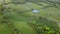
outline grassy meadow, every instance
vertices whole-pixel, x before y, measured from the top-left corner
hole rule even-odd
[[[7,7],[9,7],[10,9],[7,9],[6,13],[5,12],[3,16],[7,16],[10,23],[11,22],[16,29],[18,29],[20,31],[19,34],[37,34],[37,31],[34,29],[35,28],[31,26],[28,24],[28,21],[34,21],[38,23],[41,23],[42,25],[45,25],[53,29],[59,30],[55,28],[59,28],[60,27],[60,23],[59,22],[60,21],[60,8],[59,9],[54,7],[47,7],[47,8],[43,8],[45,6],[38,5],[34,3],[25,3],[25,4],[18,4],[16,5],[16,4],[13,4],[12,3],[7,5]],[[11,28],[9,28],[9,26],[6,23],[1,23],[1,20],[2,20],[2,15],[0,15],[1,16],[0,18],[0,34],[13,34],[13,30]],[[39,13],[32,13],[32,9],[39,10]],[[40,19],[38,18],[38,16],[41,16],[42,19]],[[44,18],[48,19],[48,20],[44,20]],[[34,19],[34,15],[36,15]],[[36,18],[38,18],[37,20]],[[50,20],[52,21],[50,22]],[[54,22],[57,21],[57,22]],[[32,20],[31,19],[32,19]],[[35,20],[36,19],[36,20]],[[39,20],[38,19],[39,19]],[[33,26],[34,26],[34,25]]]

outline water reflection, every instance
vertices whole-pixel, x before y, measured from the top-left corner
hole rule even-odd
[[[38,13],[40,11],[32,9],[33,14],[34,13]]]

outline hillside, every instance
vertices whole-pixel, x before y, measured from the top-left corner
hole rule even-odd
[[[35,0],[34,0],[34,1],[30,0],[28,3],[27,0],[24,1],[24,0],[21,1],[20,0],[17,1],[17,0],[12,3],[7,3],[12,1],[9,0],[7,0],[5,1],[6,5],[1,1],[3,3],[0,3],[0,34],[60,34],[60,30],[59,32],[60,28],[60,15],[59,17],[60,13],[60,6],[58,3],[57,6],[53,5],[55,3],[52,4],[48,4],[43,2],[39,3],[41,4],[37,3],[38,1],[36,0],[37,1],[36,3]],[[40,11],[37,13],[32,12],[32,9]],[[14,2],[18,2],[19,1],[21,2],[20,3],[16,3]],[[26,1],[26,2],[25,3],[25,1]],[[23,2],[24,2],[24,3],[23,4]],[[59,7],[59,8],[58,9],[58,7]]]

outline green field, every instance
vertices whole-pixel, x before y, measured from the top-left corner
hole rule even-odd
[[[30,21],[28,20],[33,21],[35,20],[31,20],[30,19],[36,19],[34,18],[33,18],[35,14],[37,18],[39,16],[40,16],[44,18],[45,18],[45,17],[49,19],[45,21],[44,19],[44,21],[40,19],[40,21],[39,19],[37,23],[39,22],[40,23],[44,25],[45,27],[45,25],[51,28],[52,28],[56,29],[58,27],[60,27],[60,21],[59,23],[60,19],[60,7],[59,9],[54,7],[42,8],[43,6],[38,5],[34,3],[28,3],[24,4],[16,4],[18,5],[14,4],[9,4],[6,6],[13,9],[8,10],[10,9],[7,9],[7,12],[3,15],[6,16],[7,16],[10,23],[11,22],[12,23],[14,27],[20,31],[22,32],[18,34],[37,34],[37,31],[32,27],[28,24],[28,21]],[[0,34],[12,34],[13,32],[8,26],[6,23],[0,23]],[[34,9],[39,10],[39,13],[32,13],[32,10],[30,9]],[[0,16],[0,22],[2,18]],[[50,22],[48,21],[52,20],[52,22]],[[56,20],[58,22],[55,23]],[[23,17],[23,15],[24,15],[24,16]],[[32,16],[33,14],[33,17]],[[31,17],[30,18],[30,16],[31,16]],[[53,21],[54,21],[55,22],[53,22]],[[58,30],[59,29],[57,29],[57,30]],[[36,21],[37,21],[37,20],[36,20]]]

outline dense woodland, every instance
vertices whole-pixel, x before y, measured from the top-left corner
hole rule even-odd
[[[0,0],[0,34],[60,34],[60,0]],[[40,12],[31,12],[34,10],[38,10]],[[32,9],[33,9],[33,10],[32,11]]]

